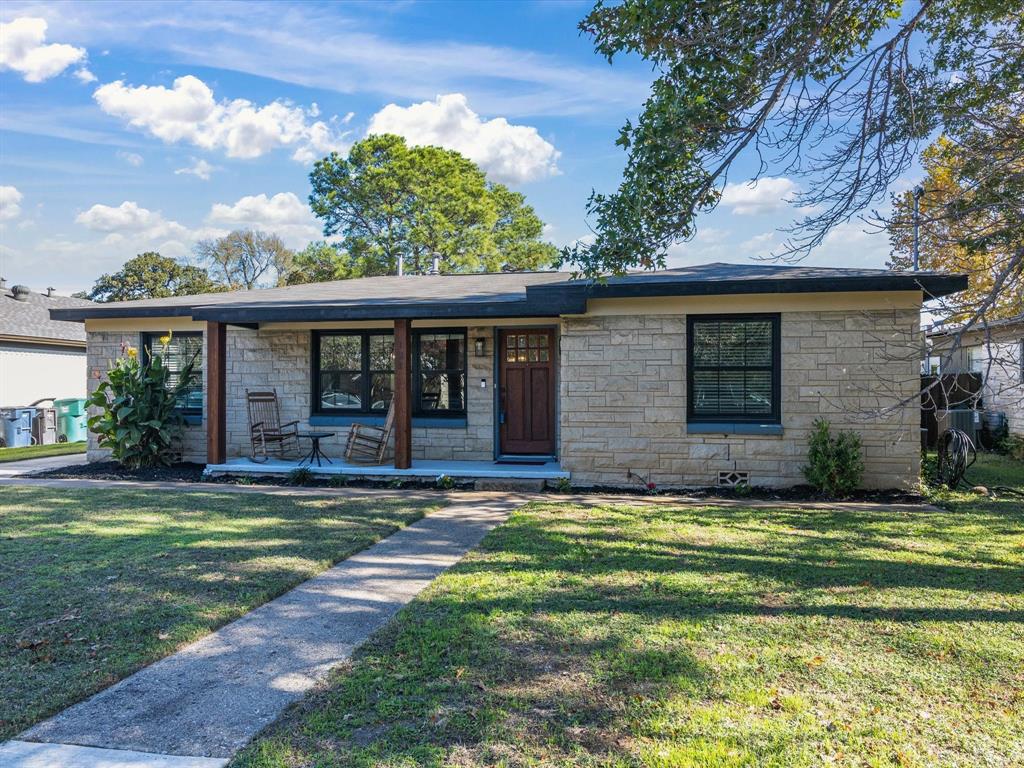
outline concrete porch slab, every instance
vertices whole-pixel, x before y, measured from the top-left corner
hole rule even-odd
[[[322,466],[289,459],[271,459],[262,463],[242,457],[228,459],[224,464],[208,464],[205,471],[210,474],[285,475],[301,466],[308,467],[314,475],[338,475],[367,478],[389,478],[434,479],[443,474],[456,479],[500,479],[555,480],[569,477],[569,472],[563,470],[557,461],[546,461],[540,464],[498,463],[491,461],[456,461],[414,460],[410,469],[397,469],[389,464],[378,465],[352,464],[332,457],[330,464],[324,462]]]

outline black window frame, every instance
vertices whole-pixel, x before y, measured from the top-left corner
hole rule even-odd
[[[147,363],[152,354],[154,345],[159,345],[161,337],[171,335],[172,340],[184,338],[196,338],[200,339],[199,369],[196,373],[196,378],[193,387],[197,387],[202,394],[202,407],[189,407],[177,406],[174,411],[183,416],[189,416],[202,417],[205,409],[205,389],[203,383],[203,353],[205,349],[205,340],[203,331],[173,331],[169,334],[166,330],[158,332],[141,332],[140,337],[140,347]]]
[[[468,328],[462,327],[446,327],[444,328],[422,328],[413,330],[413,359],[412,364],[413,388],[413,415],[418,416],[443,419],[447,418],[454,419],[465,418],[468,410],[468,395],[470,384],[468,373],[469,341]],[[447,409],[443,410],[422,408],[421,343],[421,338],[425,336],[462,334],[463,338],[462,351],[463,351],[461,372],[464,380],[463,405],[462,409]],[[450,372],[457,369],[443,369]]]
[[[311,397],[311,415],[330,417],[334,416],[341,417],[353,415],[384,415],[387,409],[375,409],[368,407],[371,401],[370,394],[373,373],[390,373],[394,376],[394,366],[388,371],[370,368],[369,340],[371,336],[394,336],[393,328],[379,328],[375,329],[355,329],[317,330],[312,333]],[[320,341],[323,337],[352,336],[360,338],[360,350],[361,401],[364,405],[359,408],[339,408],[325,409],[321,407],[321,356]]]
[[[781,424],[781,313],[728,313],[726,314],[700,314],[687,316],[686,364],[687,368],[687,408],[686,412],[687,422],[695,424],[720,423],[736,423]],[[694,373],[697,369],[694,364],[694,324],[702,322],[739,322],[764,320],[771,321],[772,350],[770,367],[771,377],[771,412],[767,414],[738,414],[723,412],[712,414],[694,414]],[[769,366],[699,366],[704,370],[769,370]]]

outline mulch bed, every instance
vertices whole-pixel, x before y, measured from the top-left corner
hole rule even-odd
[[[436,489],[437,485],[433,480],[399,479],[380,481],[350,478],[343,476],[307,476],[299,483],[287,476],[246,476],[222,475],[207,477],[203,475],[204,464],[184,463],[163,467],[138,470],[129,470],[114,462],[108,461],[59,468],[33,473],[33,477],[59,479],[131,480],[145,482],[163,482],[170,481],[218,484],[285,486],[300,484],[305,487],[335,488],[344,486],[374,488]],[[899,490],[877,491],[864,491],[839,499],[823,495],[807,485],[781,489],[755,487],[737,491],[727,488],[704,488],[685,490],[664,490],[665,495],[681,495],[701,499],[759,500],[817,502],[842,501],[881,503],[920,504],[925,502],[920,494]],[[574,494],[586,494],[658,497],[662,492],[649,493],[642,487],[631,488],[598,486],[582,487],[573,486],[569,491],[561,491],[552,487],[545,488],[545,492],[553,495]],[[451,490],[473,490],[473,481],[458,481]]]

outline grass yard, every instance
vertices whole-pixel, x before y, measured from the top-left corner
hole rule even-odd
[[[29,459],[75,454],[81,454],[86,452],[87,446],[85,441],[69,443],[58,443],[46,445],[37,445],[21,447],[0,448],[0,463]]]
[[[435,582],[322,689],[311,696],[234,759],[233,768],[364,766],[649,766],[656,768],[763,766],[1024,766],[1024,504],[1018,499],[983,500],[968,494],[945,494],[946,510],[797,509],[786,507],[671,506],[585,508],[556,502],[530,505],[490,534],[481,548]],[[1009,468],[1024,487],[1021,468],[988,461],[969,476],[981,483],[984,467],[1005,484]]]
[[[421,516],[429,503],[394,500],[348,501],[322,497],[207,492],[181,493],[123,490],[61,490],[10,486],[0,490],[0,741],[234,619]]]

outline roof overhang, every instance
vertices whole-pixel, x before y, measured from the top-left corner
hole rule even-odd
[[[135,306],[120,304],[50,309],[52,319],[81,322],[87,319],[181,317],[232,324],[251,324],[263,322],[307,322],[408,319],[460,319],[510,317],[552,317],[586,313],[588,299],[836,292],[917,291],[922,293],[924,299],[939,298],[966,289],[968,284],[967,275],[938,273],[894,273],[866,276],[860,275],[698,280],[683,275],[656,272],[597,281],[572,280],[524,286],[525,298],[507,298],[437,301],[366,300],[362,301],[257,301],[249,294],[242,300],[209,303]]]

